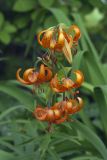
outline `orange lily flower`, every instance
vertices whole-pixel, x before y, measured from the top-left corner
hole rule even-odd
[[[52,28],[52,27],[46,30],[44,30],[38,33],[38,36],[37,36],[39,44],[45,48],[47,48],[52,49],[56,51],[61,52],[65,44],[65,40],[66,40],[70,47],[71,49],[73,42],[77,42],[80,37],[81,33],[80,34],[80,29],[75,25],[73,25],[69,27],[68,30],[69,33],[74,31],[75,33],[74,37],[72,39],[72,36],[64,31],[60,26],[57,30],[56,32],[55,28]],[[57,35],[58,33],[58,37]]]
[[[65,112],[69,114],[73,114],[81,110],[83,106],[83,102],[82,98],[78,97],[75,99],[69,99],[59,102],[55,103],[55,105],[51,107],[54,111],[54,109],[58,109],[62,110],[62,113]]]
[[[39,72],[35,72],[35,69],[34,68],[30,68],[26,70],[25,71],[23,74],[23,78],[20,77],[20,74],[21,68],[18,69],[16,73],[16,77],[18,81],[22,83],[27,85],[38,84],[49,81],[52,77],[52,73],[50,69],[49,68],[44,66],[44,65],[43,63],[40,67],[40,68]]]
[[[39,73],[37,79],[36,84],[39,84],[45,82],[50,81],[52,77],[52,73],[50,69],[47,67],[46,67],[42,64],[40,67]]]
[[[42,32],[39,32],[38,36],[37,36],[39,44],[45,48],[53,49],[54,50],[59,51],[61,52],[64,45],[64,40],[66,39],[67,41],[70,45],[71,46],[72,36],[67,35],[66,31],[65,33],[61,28],[59,28],[58,33],[58,38],[56,39],[57,32],[54,30],[56,29],[50,28],[49,29],[41,31]]]
[[[58,92],[65,92],[67,90],[66,87],[65,87],[61,84],[59,82],[57,77],[57,73],[54,77],[54,79],[53,77],[50,83],[51,89],[52,87],[53,91]]]
[[[63,52],[65,56],[69,63],[73,62],[72,61],[72,56],[71,49],[74,43],[75,44],[77,42],[80,37],[81,33],[80,34],[80,29],[75,25],[73,25],[68,28],[68,32],[71,33],[74,31],[75,33],[74,37],[71,37],[73,36],[65,32],[61,26],[60,25],[58,29],[52,28],[50,28],[46,30],[40,32],[37,37],[38,39],[39,44],[45,48],[49,48],[51,50],[59,52]]]
[[[23,69],[19,68],[16,73],[16,77],[18,81],[24,84],[30,85],[31,84],[35,83],[37,80],[37,73],[33,71],[36,70],[34,68],[30,68],[26,70],[25,71],[23,74],[23,78],[21,78],[19,74],[21,73],[19,72]]]
[[[65,111],[69,114],[73,114],[81,110],[83,106],[83,102],[82,98],[78,97],[76,98],[78,99],[70,99],[66,101],[65,102],[63,106]]]
[[[54,109],[50,108],[52,107],[49,108],[45,107],[47,108],[43,108],[39,106],[37,106],[37,107],[34,112],[35,113],[33,113],[36,118],[41,121],[45,121],[57,124],[59,124],[63,122],[67,119],[67,114],[65,113],[63,113],[63,115],[61,110],[56,108]]]
[[[52,28],[52,29],[45,30],[40,32],[37,37],[38,39],[39,44],[45,48],[49,48],[51,50],[59,52],[63,52],[69,63],[71,62],[72,58],[72,56],[70,48],[72,47],[73,41],[72,36],[67,34],[67,33],[63,31],[61,27],[59,27],[58,32],[58,37],[57,35],[57,31],[56,33],[55,29]],[[41,38],[42,36],[42,40]]]
[[[60,84],[57,77],[57,73],[54,77],[54,79],[53,77],[50,83],[50,85],[53,90],[54,91],[59,93],[60,92],[64,92],[71,89],[72,88],[76,88],[80,87],[84,80],[84,77],[81,71],[78,70],[73,72],[76,74],[76,80],[74,83],[71,79],[67,78],[63,78],[62,81],[62,83]]]
[[[50,107],[49,109],[48,107],[42,108],[41,106],[37,106],[37,107],[34,112],[35,113],[33,113],[36,118],[41,121],[45,121],[57,124],[59,124],[67,120],[68,120],[68,118],[69,114],[73,114],[79,111],[83,106],[83,100],[79,97],[77,97],[77,101],[75,98],[74,100],[72,99],[67,100],[56,103],[55,104],[55,105]]]
[[[70,32],[74,31],[75,33],[74,37],[70,36],[72,35],[66,34],[65,35],[65,41],[64,45],[62,49],[62,51],[64,54],[66,58],[69,63],[72,63],[72,57],[71,48],[73,48],[73,44],[76,45],[78,41],[79,37],[80,39],[81,32],[80,34],[80,29],[75,25],[71,25],[73,26],[69,27],[68,32]]]

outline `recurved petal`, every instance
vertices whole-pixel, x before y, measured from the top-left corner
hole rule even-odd
[[[45,68],[44,64],[41,64],[38,76],[38,81],[44,81],[45,79]]]
[[[74,31],[75,33],[74,38],[73,36],[73,41],[78,41],[79,37],[80,39],[81,33],[79,27],[75,25],[73,25],[69,27],[68,31],[70,32]]]
[[[42,44],[44,48],[49,48],[50,46],[50,42],[52,38],[54,31],[55,30],[47,30],[44,35],[42,39]]]
[[[77,97],[78,101],[78,106],[79,110],[83,107],[84,103],[82,98],[81,97]]]
[[[37,74],[34,72],[35,68],[30,68],[26,70],[25,71],[23,75],[23,78],[25,81],[32,82],[37,80]]]
[[[16,76],[17,80],[23,84],[31,85],[32,83],[28,81],[27,81],[20,77],[20,71],[23,69],[19,68],[16,73]]]
[[[59,31],[58,36],[57,44],[56,44],[58,48],[62,48],[64,46],[64,42],[65,38],[63,32],[61,31]]]
[[[37,107],[34,112],[35,113],[33,113],[35,117],[39,120],[44,121],[46,120],[47,112],[44,108],[40,107]]]
[[[41,38],[41,36],[48,30],[44,30],[40,32],[39,32],[37,36],[38,43],[42,46],[43,44]]]
[[[75,81],[73,86],[76,88],[80,87],[84,81],[84,77],[83,73],[79,70],[77,70],[73,72],[76,74],[76,81]]]
[[[80,111],[81,110],[83,106],[83,102],[82,98],[78,97],[77,98],[77,99],[74,106],[73,106],[72,110],[72,114],[73,114]],[[77,102],[77,100],[78,100],[78,101]]]

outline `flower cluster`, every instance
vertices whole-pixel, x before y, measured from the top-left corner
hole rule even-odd
[[[34,112],[35,117],[39,120],[42,121],[46,121],[52,123],[59,124],[67,120],[69,120],[69,115],[72,114],[73,114],[77,112],[82,108],[83,104],[83,100],[79,97],[76,98],[78,99],[66,99],[60,102],[55,103],[54,105],[49,108],[47,107],[43,108],[42,106],[39,105],[39,107],[38,105]]]
[[[84,80],[84,77],[81,71],[77,70],[73,72],[75,73],[77,78],[75,82],[74,82],[69,78],[63,78],[60,84],[59,80],[58,82],[57,74],[53,77],[50,83],[51,87],[53,90],[53,91],[58,92],[64,92],[71,89],[80,87]]]
[[[58,74],[58,70],[57,65],[58,67],[59,62],[56,63],[55,59],[57,59],[54,54],[63,53],[66,58],[70,65],[71,65],[72,61],[72,57],[73,55],[72,51],[73,47],[75,49],[78,44],[78,41],[80,37],[80,29],[75,25],[69,26],[71,27],[67,27],[64,25],[60,24],[60,25],[44,30],[39,33],[37,37],[39,43],[43,48],[47,49],[48,55],[44,55],[41,60],[42,62],[39,70],[37,70],[33,67],[26,70],[23,74],[23,78],[20,77],[20,74],[21,68],[18,69],[16,74],[17,80],[21,82],[22,84],[29,85],[39,86],[43,83],[48,83],[49,87],[51,88],[51,92],[54,92],[54,94],[62,94],[69,93],[70,96],[66,95],[67,96],[63,96],[62,100],[58,102],[55,102],[54,105],[50,105],[45,106],[45,107],[40,104],[37,103],[37,105],[33,113],[37,120],[44,121],[51,123],[59,124],[70,119],[69,115],[75,114],[76,112],[80,111],[83,106],[83,99],[78,96],[77,95],[78,91],[76,91],[82,84],[84,80],[84,78],[83,73],[79,70],[73,71],[72,74],[76,76],[75,80],[72,79],[68,76],[63,75],[63,76],[59,81]]]
[[[52,27],[46,30],[41,31],[38,35],[38,41],[41,46],[45,48],[49,49],[54,52],[56,51],[57,52],[62,52],[65,56],[69,63],[71,63],[72,59],[71,48],[72,48],[78,44],[78,38],[79,40],[81,33],[80,35],[80,30],[76,25],[72,25],[72,26],[68,28],[63,25],[62,26],[61,24],[56,27]],[[70,34],[69,33],[75,34],[73,36]]]

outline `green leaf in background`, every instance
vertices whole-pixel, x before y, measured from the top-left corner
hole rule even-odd
[[[55,8],[51,8],[48,10],[50,10],[58,22],[59,23],[63,23],[69,26],[71,25],[71,22],[63,11],[59,9]]]
[[[18,27],[17,28],[21,29],[25,27],[29,24],[29,20],[30,20],[29,16],[25,16],[23,17],[18,17],[18,18],[14,20],[14,24]]]
[[[103,64],[102,65],[102,70],[105,74],[105,78],[107,79],[107,74],[106,76],[107,70],[107,63]]]
[[[46,152],[48,149],[50,141],[51,141],[50,134],[46,134],[42,139],[41,146],[40,147],[41,155],[41,159],[43,159],[46,153]]]
[[[100,7],[104,7],[103,3],[104,4],[105,3],[106,5],[106,0],[101,0],[103,1],[98,0],[92,1],[94,0],[90,0],[89,2],[93,7],[97,7],[96,6],[100,8]]]
[[[100,56],[100,59],[101,61],[106,53],[107,47],[107,43],[105,43],[102,48],[99,56]]]
[[[19,12],[26,12],[30,11],[36,7],[36,0],[16,0],[16,1],[13,7],[13,10]]]
[[[94,91],[95,93],[96,103],[97,101],[99,109],[100,113],[100,116],[104,130],[104,131],[106,135],[107,138],[107,85],[100,85],[102,86],[95,87]]]
[[[6,147],[11,150],[20,155],[22,155],[24,153],[18,149],[12,144],[1,139],[0,140],[0,144],[5,147]]]
[[[88,74],[88,76],[90,80],[89,79],[90,83],[92,83],[94,85],[98,85],[102,83],[103,82],[105,82],[105,77],[104,79],[103,73],[101,68],[101,64],[97,62],[95,58],[90,55],[91,53],[90,52],[86,52],[84,55],[84,60],[83,61],[85,62],[87,70],[85,69],[84,69],[86,74]]]
[[[72,69],[75,70],[81,69],[82,68],[81,65],[83,61],[84,55],[84,54],[88,54],[84,52],[87,52],[85,51],[79,51],[75,57],[74,58]],[[83,109],[82,111],[78,113],[85,124],[87,124],[90,128],[94,130],[94,128],[89,118],[84,111]],[[94,87],[90,84],[86,82],[84,82],[82,85],[85,89],[91,91],[89,92],[93,93],[93,89]],[[84,76],[85,80],[86,81],[86,79]],[[85,103],[84,106],[85,108]]]
[[[86,155],[88,156],[80,156],[75,158],[69,159],[72,160],[102,160],[102,159],[95,156],[90,156]]]
[[[0,121],[2,119],[10,113],[15,110],[22,107],[21,104],[20,106],[16,106],[8,109],[1,113],[0,117]]]
[[[13,154],[2,150],[0,150],[0,160],[14,160],[15,158]]]
[[[84,61],[83,63],[85,64],[83,68],[83,69],[85,73],[86,74],[88,75],[88,79],[91,83],[95,85],[97,84],[106,83],[106,80],[103,72],[102,71],[102,66],[99,60],[98,53],[96,49],[91,41],[87,31],[85,27],[84,26],[83,20],[82,20],[81,16],[77,13],[73,14],[74,18],[75,16],[76,21],[80,28],[82,35],[84,38],[84,39],[87,43],[87,47],[88,47],[87,49],[88,51],[84,53],[84,58],[86,58],[82,60]],[[82,44],[84,50],[87,48],[85,47],[84,49],[84,44]],[[85,66],[86,68],[84,68]],[[87,68],[87,70],[85,69]],[[99,75],[100,73],[100,77]],[[86,47],[86,44],[85,45]]]
[[[6,45],[10,43],[11,39],[11,35],[8,33],[4,31],[0,31],[0,41],[5,44],[6,44]]]
[[[84,60],[84,56],[86,53],[86,57],[88,53],[86,52],[88,51],[79,51],[74,58],[72,68],[72,70],[80,70],[78,69],[83,70],[82,66],[81,66]],[[92,93],[93,93],[94,86],[91,84],[86,82],[86,78],[84,74],[85,81],[82,85],[84,88],[88,90]]]
[[[53,148],[48,148],[48,152],[52,159],[53,160],[62,160],[55,150],[51,149]]]
[[[66,133],[59,132],[55,132],[53,135],[53,137],[58,138],[60,141],[62,138],[62,141],[66,140],[64,141],[68,140],[77,144],[77,145],[81,145],[77,138],[77,137],[70,135]],[[65,125],[67,128],[68,130],[68,127],[65,123]],[[54,141],[53,143],[55,143]],[[71,132],[72,132],[72,131],[71,130]],[[57,142],[56,141],[56,143],[57,143]]]
[[[28,39],[27,44],[25,51],[25,56],[27,56],[32,45],[34,39],[35,33],[36,28],[37,29],[41,22],[44,16],[42,11],[40,9],[38,13],[37,11],[37,13],[34,20],[33,21],[33,22],[31,26]],[[40,18],[41,13],[42,15]],[[38,22],[38,23],[37,24],[37,22]]]
[[[78,113],[80,117],[84,123],[85,124],[91,129],[93,129],[91,130],[95,132],[95,129],[89,117],[85,111],[83,110]],[[84,103],[84,107],[88,107],[85,105]]]
[[[8,22],[5,22],[4,26],[3,31],[9,33],[15,33],[17,31],[16,27],[12,24]]]
[[[2,12],[0,12],[0,28],[1,28],[4,22],[4,16]]]
[[[104,160],[107,160],[107,149],[104,144],[101,140],[91,129],[80,122],[79,121],[75,121],[77,122],[71,124],[71,126],[72,126],[77,130],[80,132],[81,132],[81,134],[87,141],[91,143],[100,154]]]
[[[104,14],[100,12],[98,8],[94,8],[94,10],[90,13],[86,15],[85,16],[85,20],[86,26],[90,28],[91,27],[97,27],[97,26],[101,21],[104,17]]]
[[[51,16],[47,17],[47,18],[44,23],[44,28],[47,28],[57,25],[57,21],[54,16]]]
[[[9,82],[1,82],[0,85],[0,91],[4,92],[4,93],[8,94],[19,101],[20,102],[25,105],[25,106],[28,110],[32,112],[34,110],[32,110],[34,106],[34,100],[32,95],[30,94],[29,94],[23,90],[22,90],[17,87],[15,87],[17,86]]]
[[[11,33],[15,33],[17,30],[15,26],[9,22],[7,21],[5,21],[3,25],[3,27],[0,32],[0,41],[5,44],[6,44],[6,45],[10,43],[11,39],[12,38]]]
[[[92,95],[94,92],[94,86],[93,85],[86,82],[85,81],[82,85],[82,87],[91,92]]]
[[[80,69],[83,57],[83,56],[85,52],[86,51],[79,51],[75,56],[73,60],[72,68],[73,70],[77,70]]]
[[[39,3],[42,7],[47,8],[51,7],[54,2],[54,0],[39,0]]]
[[[84,22],[80,14],[81,13],[74,13],[73,15],[75,19],[76,22],[80,28],[82,35],[85,39],[86,43],[87,41],[87,46],[89,46],[89,48],[86,48],[89,50],[90,49],[92,53],[90,54],[95,58],[93,59],[97,59],[95,60],[99,62],[99,60],[98,53],[91,40],[85,27]],[[84,49],[83,47],[82,49]]]
[[[62,10],[62,12],[64,12],[67,16],[69,13],[69,9],[64,5],[62,5],[58,8]]]

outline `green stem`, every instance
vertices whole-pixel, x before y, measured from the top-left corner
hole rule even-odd
[[[64,91],[63,96],[63,100],[65,100],[66,94]]]

